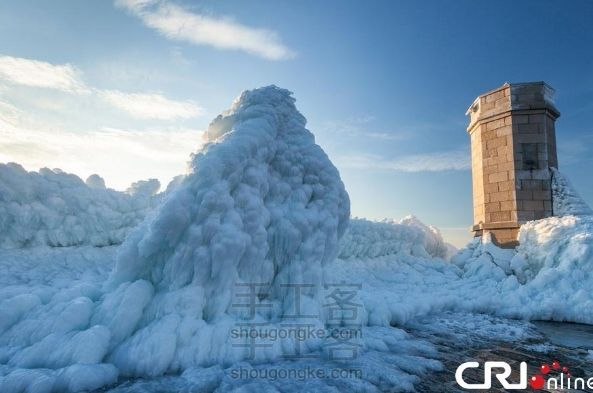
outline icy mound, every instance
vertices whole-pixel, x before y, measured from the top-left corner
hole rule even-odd
[[[351,219],[349,228],[341,243],[339,257],[343,259],[350,258],[372,258],[401,253],[407,253],[415,256],[428,258],[430,257],[445,258],[447,254],[447,248],[439,231],[434,227],[425,225],[414,216],[409,216],[398,222],[391,220],[376,222],[363,219]]]
[[[574,322],[593,323],[593,296],[590,290],[593,285],[593,212],[572,187],[569,181],[558,170],[553,170],[554,211],[558,216],[526,223],[520,228],[519,238],[520,244],[511,262],[514,273],[519,281],[526,284],[521,288],[521,294],[533,304],[527,317],[544,319],[565,320]]]
[[[105,188],[103,179],[96,175],[89,177],[86,184],[78,177],[58,170],[42,169],[38,172],[28,172],[16,163],[0,164],[0,248],[16,248],[45,245],[55,247],[82,245],[104,246],[121,243],[131,228],[135,227],[145,216],[150,209],[152,202],[151,196],[141,195],[129,195]]]
[[[558,171],[554,170],[553,192],[556,217],[527,222],[520,227],[519,240],[520,244],[516,250],[502,250],[486,239],[476,240],[454,257],[452,261],[463,269],[463,277],[469,281],[482,280],[484,297],[496,298],[497,301],[481,300],[482,306],[490,312],[508,316],[536,319],[593,323],[593,296],[590,290],[593,286],[593,219],[591,210],[572,188],[569,182]]]
[[[245,293],[245,285],[254,285],[257,301],[264,299],[272,307],[259,316],[265,320],[276,320],[295,313],[295,291],[290,285],[307,284],[300,293],[299,306],[310,315],[321,314],[318,290],[323,282],[322,265],[336,257],[339,240],[348,225],[349,200],[338,172],[305,127],[305,118],[297,111],[290,92],[273,86],[244,92],[228,111],[214,120],[207,131],[211,142],[193,157],[191,173],[185,177],[152,218],[137,228],[122,246],[109,285],[118,290],[108,296],[100,311],[106,318],[118,296],[124,296],[135,285],[143,298],[133,305],[138,325],[112,337],[110,347],[116,347],[110,358],[127,375],[151,375],[196,364],[227,362],[245,356],[244,352],[231,347],[229,331],[241,316],[250,316],[248,311],[232,305],[238,301],[237,292]],[[291,349],[276,346],[265,356],[272,357]],[[108,324],[119,330],[118,321],[110,320]]]
[[[528,222],[521,226],[519,236],[520,245],[517,249],[517,255],[512,262],[513,272],[522,283],[534,279],[540,274],[547,275],[542,270],[557,269],[575,274],[579,270],[593,270],[592,250],[593,246],[593,212],[573,188],[568,180],[557,169],[553,169],[553,189],[554,217]]]
[[[154,376],[204,365],[229,365],[251,356],[247,337],[234,337],[230,331],[244,323],[263,323],[270,328],[296,320],[300,313],[315,317],[306,321],[323,328],[322,302],[323,265],[337,256],[339,241],[348,224],[349,200],[337,170],[305,127],[306,120],[297,110],[290,92],[273,86],[242,93],[230,109],[211,123],[208,132],[211,141],[193,156],[191,173],[178,179],[159,208],[131,233],[119,249],[115,266],[106,285],[98,292],[95,284],[76,284],[58,291],[48,289],[30,295],[27,287],[16,286],[5,291],[6,300],[0,304],[0,313],[6,317],[0,327],[0,391],[17,391],[38,388],[48,391],[74,391],[98,387],[113,382],[118,376]],[[275,359],[284,354],[320,351],[320,340],[308,340],[305,344],[289,339],[275,342],[257,354],[257,360]],[[75,198],[87,187],[75,178],[51,172],[47,176],[59,179],[60,191],[69,183]],[[134,185],[129,191],[135,196],[145,196],[154,190],[154,183],[145,182]],[[102,192],[96,179],[92,179],[94,193]],[[252,289],[256,292],[250,300],[243,298]],[[251,302],[261,306],[249,310]],[[294,285],[303,285],[297,294]]]
[[[243,93],[230,109],[211,123],[207,134],[211,142],[193,157],[192,170],[152,219],[137,229],[123,246],[113,277],[115,283],[141,278],[148,280],[160,288],[172,290],[191,284],[205,285],[205,299],[211,299],[215,290],[219,298],[204,306],[209,319],[227,310],[231,293],[229,285],[237,281],[270,283],[279,277],[296,282],[317,277],[321,264],[335,257],[339,239],[347,227],[349,212],[349,200],[336,169],[319,146],[314,143],[314,137],[305,127],[306,120],[296,109],[290,92],[273,86]]]
[[[560,172],[556,169],[552,168],[552,173],[553,207],[554,215],[560,216],[573,215],[593,215],[593,211],[582,199],[574,189],[567,178]]]
[[[552,217],[541,220],[529,222],[522,226],[520,233],[520,245],[517,249],[517,255],[513,261],[513,269],[521,281],[529,281],[551,269],[558,273],[563,272],[571,274],[575,278],[584,274],[588,276],[593,267],[593,216],[566,216],[564,217]]]
[[[440,258],[446,258],[450,251],[448,247],[453,247],[452,245],[445,243],[439,230],[439,229],[431,225],[427,225],[425,224],[413,215],[408,215],[398,222],[400,224],[419,229],[423,232],[424,235],[422,241],[423,247],[431,257]]]
[[[471,283],[480,283],[480,293],[472,294],[475,309],[481,311],[509,317],[516,317],[534,320],[548,320],[593,323],[593,295],[590,290],[593,286],[593,216],[567,216],[563,217],[552,217],[526,223],[520,229],[520,244],[516,250],[502,250],[486,239],[476,240],[467,248],[453,258],[453,262],[457,263],[463,270],[463,287],[469,287]]]

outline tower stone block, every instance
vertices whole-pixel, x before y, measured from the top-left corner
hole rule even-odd
[[[529,83],[507,83],[476,98],[466,113],[471,121],[467,129],[471,140],[471,151],[474,224],[472,230],[477,237],[489,232],[497,244],[504,247],[513,247],[517,245],[517,238],[519,226],[527,221],[548,217],[554,214],[552,208],[551,167],[558,167],[556,148],[555,121],[560,115],[552,100],[554,90],[544,82],[533,82]]]

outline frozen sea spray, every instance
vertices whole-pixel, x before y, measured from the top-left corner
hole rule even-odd
[[[97,175],[91,175],[85,183],[78,176],[55,169],[42,168],[37,172],[33,171],[29,172],[16,163],[0,164],[0,249],[15,249],[44,246],[55,247],[68,247],[89,245],[96,246],[105,246],[121,244],[132,228],[139,224],[158,202],[158,197],[154,196],[159,187],[158,181],[142,181],[134,184],[150,183],[153,187],[152,192],[135,195],[120,192],[105,188],[104,180]]]
[[[349,200],[338,172],[321,148],[315,143],[313,134],[305,128],[306,120],[296,109],[294,99],[289,91],[272,86],[245,92],[235,101],[230,109],[213,120],[207,132],[209,143],[192,157],[192,170],[152,217],[134,231],[122,246],[109,284],[112,289],[142,279],[154,287],[155,293],[143,313],[136,332],[119,346],[111,357],[113,361],[131,374],[161,372],[186,365],[231,361],[244,356],[231,347],[228,332],[237,320],[253,317],[248,309],[232,306],[238,301],[237,292],[255,291],[254,301],[265,301],[267,307],[259,307],[257,318],[267,321],[277,321],[294,314],[296,305],[309,315],[321,315],[319,292],[323,278],[323,265],[337,256],[339,241],[348,224]],[[149,364],[163,363],[159,370],[147,370],[135,363],[140,356]],[[274,356],[291,348],[273,348],[268,355]],[[156,334],[163,339],[167,347],[151,340]],[[297,293],[293,285],[302,285]]]

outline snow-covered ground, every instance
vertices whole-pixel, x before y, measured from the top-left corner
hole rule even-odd
[[[0,392],[74,392],[112,387],[113,392],[146,391],[359,391],[364,392],[412,390],[423,375],[441,369],[437,348],[428,338],[407,330],[453,334],[461,342],[485,339],[514,342],[531,334],[529,323],[515,323],[507,318],[567,321],[593,324],[593,215],[559,172],[554,172],[555,211],[558,216],[525,224],[521,229],[518,250],[500,250],[486,238],[477,239],[453,256],[438,230],[410,216],[400,221],[349,219],[349,199],[336,168],[313,139],[289,92],[274,86],[242,93],[229,110],[216,118],[208,128],[209,143],[192,157],[192,170],[160,195],[155,181],[136,182],[125,194],[107,189],[97,175],[85,181],[59,171],[26,172],[16,164],[0,165]],[[303,377],[303,372],[312,370],[323,375]]]

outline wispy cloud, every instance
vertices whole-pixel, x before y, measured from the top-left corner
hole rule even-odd
[[[204,111],[196,102],[175,100],[158,93],[129,93],[116,90],[102,90],[84,83],[82,72],[70,64],[58,65],[36,60],[5,56],[0,56],[0,162],[16,161],[31,171],[44,167],[60,168],[83,177],[97,172],[106,178],[109,186],[124,190],[133,180],[156,176],[164,185],[174,176],[184,172],[189,155],[203,143],[200,130],[160,124],[156,127],[144,126],[140,129],[101,128],[96,125],[67,127],[68,119],[48,117],[42,113],[62,111],[62,102],[82,102],[81,107],[91,107],[104,102],[136,118],[166,120],[199,116]],[[143,163],[157,162],[158,165],[139,165]],[[42,93],[37,88],[53,89]],[[41,102],[45,111],[38,111]],[[109,109],[104,104],[98,108]]]
[[[6,102],[0,101],[0,125],[5,127],[10,126],[15,126],[21,123],[23,114],[21,110],[10,104]]]
[[[405,132],[393,131],[390,132],[373,130],[371,123],[376,119],[372,116],[362,116],[358,117],[353,117],[339,121],[328,121],[321,125],[320,130],[325,132],[338,134],[342,136],[357,137],[369,138],[386,141],[399,141],[411,138],[410,134]]]
[[[192,118],[204,114],[203,108],[193,101],[185,101],[175,100],[158,93],[129,93],[116,90],[105,90],[94,88],[85,84],[82,79],[82,72],[70,64],[51,64],[43,61],[7,56],[0,56],[0,78],[15,84],[34,87],[55,89],[70,94],[85,93],[92,97],[98,97],[102,100],[136,118],[147,119],[169,120],[181,118]]]
[[[391,159],[370,155],[359,155],[338,157],[339,166],[347,168],[370,170],[382,170],[402,172],[435,172],[451,170],[465,170],[470,169],[469,150],[459,150],[423,154],[407,155]]]
[[[189,118],[196,117],[204,113],[203,108],[191,101],[178,101],[169,99],[159,94],[124,93],[116,90],[106,90],[99,93],[102,99],[114,106],[128,113],[132,116],[138,118],[168,120],[178,118]]]
[[[276,32],[266,29],[250,27],[239,23],[227,17],[218,18],[193,12],[164,0],[115,0],[116,6],[123,8],[140,18],[145,25],[157,31],[164,36],[170,39],[188,42],[194,44],[211,46],[219,49],[240,50],[271,60],[282,60],[291,58],[295,56],[294,51],[284,45]]]
[[[196,150],[204,141],[200,130],[176,127],[164,127],[135,130],[108,128],[78,132],[70,132],[32,119],[31,114],[23,113],[11,105],[0,101],[0,162],[17,162],[29,170],[37,170],[42,167],[58,168],[78,175],[84,178],[93,173],[98,173],[107,180],[107,186],[123,190],[132,182],[142,178],[157,177],[164,186],[175,176],[185,172],[190,153]],[[158,162],[158,165],[139,165],[143,163]]]
[[[61,64],[57,65],[42,61],[6,56],[0,56],[0,78],[15,84],[36,87],[55,89],[71,93],[88,93],[89,89],[81,79],[81,72],[75,67],[70,64]]]

